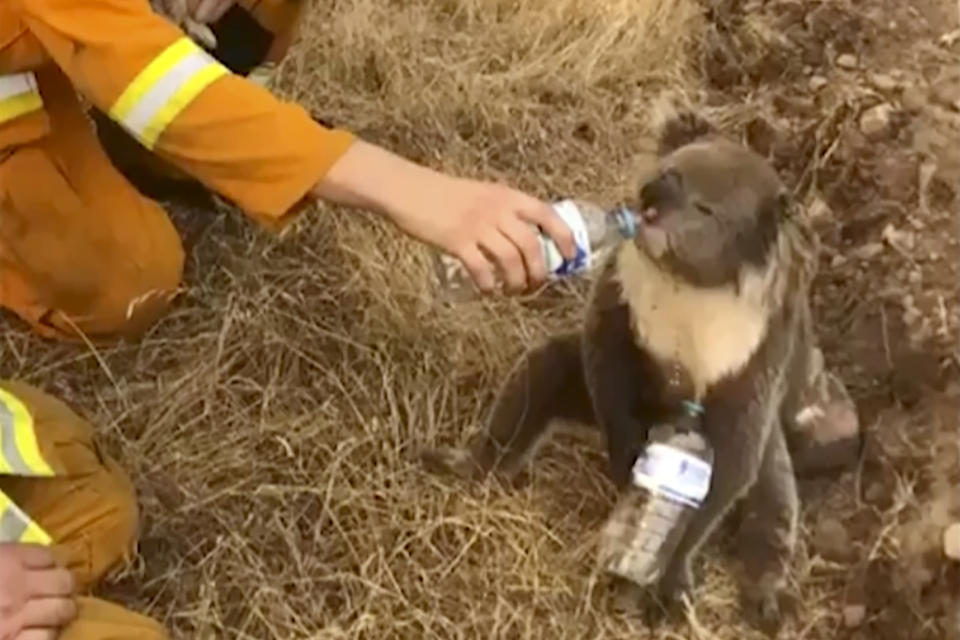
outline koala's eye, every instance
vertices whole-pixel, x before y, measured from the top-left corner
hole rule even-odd
[[[707,216],[713,216],[714,212],[709,206],[701,202],[697,202],[695,205],[696,209],[701,213]]]

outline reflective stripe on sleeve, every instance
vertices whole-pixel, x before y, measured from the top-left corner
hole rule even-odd
[[[37,86],[35,75],[31,72],[0,75],[0,124],[23,115],[43,108],[43,102]]]
[[[187,37],[183,37],[172,44],[149,63],[127,87],[109,110],[110,117],[121,125],[149,149],[153,148],[158,138],[183,109],[198,95],[215,80],[231,72]]]
[[[46,532],[0,490],[0,543],[15,543],[48,545],[53,541]]]
[[[0,474],[49,477],[54,475],[53,470],[42,456],[34,429],[33,417],[23,403],[11,393],[0,388]]]

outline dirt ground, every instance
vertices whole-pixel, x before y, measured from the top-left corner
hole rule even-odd
[[[459,483],[425,474],[415,454],[429,444],[462,441],[478,424],[511,360],[545,333],[577,321],[585,284],[573,283],[525,299],[493,300],[448,309],[431,301],[426,250],[362,212],[326,208],[310,213],[281,238],[268,237],[235,211],[172,211],[189,253],[184,294],[172,313],[137,344],[81,346],[43,343],[5,314],[0,375],[18,377],[58,394],[87,416],[136,480],[143,509],[138,561],[103,587],[102,594],[157,617],[179,638],[559,638],[745,639],[761,637],[741,621],[732,574],[731,531],[720,531],[701,556],[696,608],[683,623],[620,617],[593,572],[596,534],[613,501],[601,450],[591,443],[561,436],[546,446],[518,486]],[[280,70],[278,90],[361,135],[436,167],[517,184],[547,198],[574,195],[610,204],[631,193],[638,154],[649,144],[649,101],[662,90],[681,91],[727,131],[772,159],[816,223],[824,245],[814,307],[827,361],[841,373],[857,402],[870,440],[861,465],[840,477],[803,483],[801,534],[789,584],[796,603],[781,637],[796,639],[922,640],[960,637],[960,572],[942,553],[942,530],[960,517],[957,423],[960,380],[956,205],[959,177],[960,79],[957,5],[943,0],[631,1],[549,0],[330,0],[316,3],[300,42]]]

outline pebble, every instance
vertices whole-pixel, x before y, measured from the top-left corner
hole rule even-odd
[[[818,91],[824,87],[828,84],[828,80],[824,77],[819,75],[814,75],[809,79],[808,84],[810,91]]]
[[[860,131],[869,139],[875,140],[884,136],[889,132],[892,108],[889,104],[883,103],[870,108],[861,115],[860,122]]]
[[[903,252],[908,252],[912,251],[915,245],[915,235],[910,231],[902,231],[895,228],[892,224],[887,224],[882,233],[883,240],[893,247]]]
[[[883,252],[883,246],[881,243],[871,242],[858,247],[851,252],[853,256],[861,260],[867,261],[879,255]]]
[[[904,108],[909,111],[918,111],[924,108],[927,103],[926,93],[916,86],[909,86],[902,92],[901,102]]]
[[[847,259],[841,254],[835,254],[831,260],[830,264],[832,268],[837,268],[841,267],[847,263]]]
[[[886,92],[892,91],[897,88],[897,83],[895,79],[889,75],[878,73],[871,73],[869,78],[872,86],[878,90]]]
[[[811,203],[807,209],[807,215],[809,220],[815,223],[825,221],[831,219],[833,216],[832,211],[828,204],[819,196],[815,196]]]
[[[849,54],[842,54],[836,58],[836,64],[840,67],[848,70],[857,68],[857,59],[855,55]]]
[[[820,555],[829,560],[845,560],[852,556],[852,543],[846,528],[838,519],[826,518],[817,525],[814,537],[814,543]]]
[[[859,627],[863,622],[866,616],[866,607],[862,604],[853,604],[843,607],[843,616],[844,626],[849,629]]]
[[[960,522],[955,522],[945,529],[943,535],[943,544],[944,554],[950,559],[956,561],[960,560]]]

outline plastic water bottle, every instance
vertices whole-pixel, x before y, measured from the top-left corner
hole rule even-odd
[[[713,451],[701,430],[702,407],[695,403],[685,403],[684,411],[674,420],[651,431],[651,442],[637,459],[632,470],[632,483],[617,504],[604,529],[601,546],[601,560],[607,571],[641,586],[648,586],[659,580],[677,547],[691,518],[708,494],[712,472]]]
[[[625,206],[607,210],[587,201],[568,199],[563,199],[552,204],[556,213],[571,229],[577,248],[576,256],[571,260],[565,259],[552,239],[538,228],[538,236],[549,279],[557,279],[584,273],[597,263],[600,255],[626,239],[633,238],[637,229],[637,216]],[[469,273],[460,261],[451,256],[437,253],[435,266],[442,297],[448,300],[461,301],[476,297],[477,293]]]

